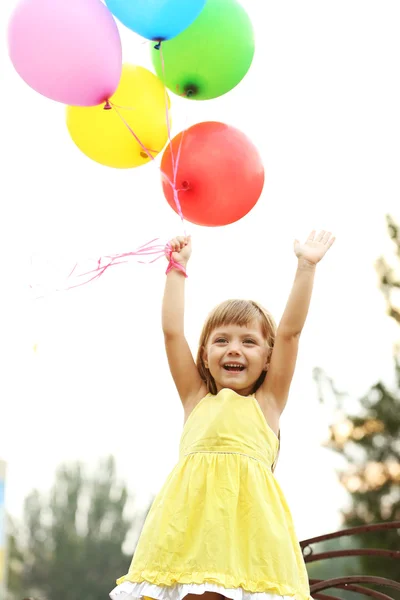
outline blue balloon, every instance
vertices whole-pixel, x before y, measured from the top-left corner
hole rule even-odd
[[[127,27],[145,38],[156,41],[162,41],[170,39],[176,36],[187,28],[199,15],[203,9],[207,0],[106,0],[107,6],[113,15]]]

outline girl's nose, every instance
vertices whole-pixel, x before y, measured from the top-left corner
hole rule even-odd
[[[240,344],[238,343],[232,343],[229,345],[228,352],[230,354],[240,354]]]

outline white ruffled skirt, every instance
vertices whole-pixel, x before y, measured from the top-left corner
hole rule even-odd
[[[111,600],[139,600],[145,596],[157,600],[181,600],[189,594],[195,594],[200,596],[206,592],[214,592],[222,595],[231,600],[294,600],[292,597],[262,592],[252,593],[239,588],[233,589],[227,589],[222,586],[210,583],[198,584],[180,584],[169,587],[163,587],[145,582],[141,583],[133,583],[125,581],[113,589],[110,595]]]

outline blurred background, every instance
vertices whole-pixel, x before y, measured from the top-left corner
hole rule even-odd
[[[335,233],[337,242],[319,266],[310,313],[304,332],[290,401],[282,419],[282,449],[276,474],[292,510],[299,539],[311,538],[348,526],[400,520],[400,177],[400,89],[398,75],[400,7],[396,1],[349,0],[330,3],[315,0],[271,2],[242,0],[255,28],[256,54],[248,75],[232,92],[213,101],[193,102],[171,95],[174,134],[199,121],[220,120],[241,129],[259,147],[267,176],[262,197],[249,215],[232,225],[214,229],[188,225],[194,248],[187,281],[186,330],[193,353],[207,312],[217,303],[229,297],[255,298],[280,319],[294,276],[293,238],[305,239],[311,229],[325,228]],[[67,133],[64,107],[33,92],[16,74],[7,56],[7,24],[16,2],[1,2],[1,175],[0,234],[2,297],[0,317],[0,583],[4,599],[15,600],[30,596],[50,600],[99,600],[113,588],[115,579],[126,572],[149,505],[177,459],[183,416],[164,355],[160,318],[165,265],[131,263],[113,268],[92,285],[35,299],[29,288],[33,255],[50,264],[67,264],[83,258],[129,251],[157,237],[165,241],[182,232],[182,225],[163,197],[157,163],[126,171],[102,167],[79,152]],[[312,578],[371,573],[399,581],[398,561],[355,556],[310,566]],[[120,24],[124,61],[152,68],[148,44]],[[369,547],[400,549],[398,532],[394,531],[329,543],[326,547]]]

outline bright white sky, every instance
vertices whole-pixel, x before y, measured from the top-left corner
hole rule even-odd
[[[391,379],[391,352],[396,330],[385,316],[385,304],[377,288],[373,260],[389,250],[384,217],[387,211],[400,218],[400,90],[398,72],[400,6],[396,0],[279,1],[243,0],[256,30],[256,56],[250,72],[237,89],[217,100],[200,103],[172,98],[174,133],[201,120],[220,120],[240,128],[258,145],[266,168],[266,184],[261,200],[249,216],[226,228],[210,229],[190,226],[194,248],[187,286],[187,334],[194,352],[206,312],[227,297],[250,297],[262,302],[279,320],[297,267],[292,247],[294,237],[304,238],[312,228],[330,228],[338,240],[318,269],[310,316],[303,335],[297,371],[282,426],[283,447],[277,475],[291,506],[300,538],[321,534],[338,526],[338,511],[345,497],[334,475],[338,460],[319,446],[326,436],[331,410],[318,404],[311,372],[318,365],[333,376],[338,386],[357,397],[379,378]],[[113,452],[121,475],[143,503],[160,487],[176,460],[183,414],[164,357],[160,317],[165,264],[118,266],[93,285],[33,302],[28,293],[30,254],[87,258],[130,250],[158,236],[164,240],[183,232],[178,218],[164,199],[156,164],[129,171],[112,170],[90,161],[76,149],[67,132],[63,106],[34,93],[17,75],[7,57],[5,25],[1,32],[1,143],[2,147],[0,241],[2,261],[0,454],[8,463],[7,501],[10,513],[19,515],[24,497],[36,486],[45,491],[51,486],[56,465],[75,458],[91,464]],[[124,61],[151,67],[146,45],[132,33],[121,26]],[[5,1],[0,4],[0,23],[6,24],[15,2]]]

